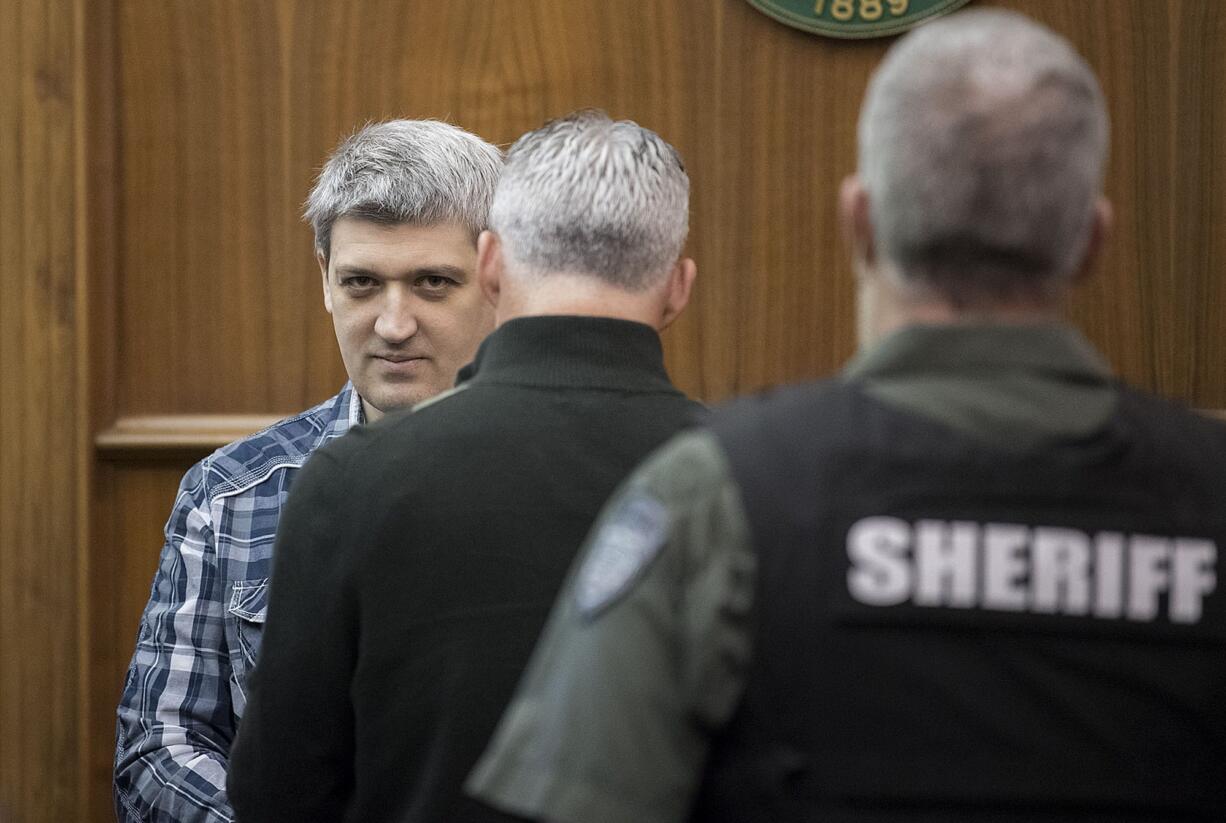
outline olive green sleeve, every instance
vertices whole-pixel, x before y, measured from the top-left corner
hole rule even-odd
[[[494,807],[534,819],[562,823],[662,823],[685,820],[704,763],[711,734],[729,719],[742,690],[749,653],[754,566],[743,508],[722,452],[711,433],[691,432],[677,437],[647,460],[614,496],[596,523],[561,595],[518,691],[466,789]]]

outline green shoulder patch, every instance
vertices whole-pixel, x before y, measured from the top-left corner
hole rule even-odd
[[[897,34],[936,16],[950,12],[966,4],[970,0],[747,0],[751,5],[784,24],[813,33],[840,38],[871,38]]]
[[[575,601],[581,616],[591,620],[631,590],[633,584],[649,566],[667,540],[669,524],[669,515],[666,507],[654,497],[642,492],[624,497],[594,535],[591,547],[576,578]]]

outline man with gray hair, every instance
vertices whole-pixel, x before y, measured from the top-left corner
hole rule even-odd
[[[461,796],[461,785],[486,743],[522,671],[568,567],[600,506],[634,464],[694,419],[701,408],[670,384],[658,334],[683,311],[695,276],[694,262],[680,257],[688,228],[688,178],[676,151],[651,130],[592,111],[551,122],[519,139],[510,150],[478,251],[478,281],[495,304],[497,326],[456,389],[401,416],[364,428],[316,452],[297,482],[279,531],[265,641],[230,773],[229,789],[242,823],[354,820],[366,823],[462,823],[502,818]]]
[[[843,183],[840,206],[859,281],[861,352],[838,378],[752,397],[714,413],[708,429],[676,437],[635,472],[601,516],[514,700],[468,788],[497,807],[532,819],[573,823],[697,821],[1203,821],[1226,819],[1226,595],[1217,591],[1218,549],[1226,537],[1226,426],[1119,385],[1083,338],[1058,320],[1060,299],[1093,262],[1110,218],[1099,190],[1108,133],[1103,100],[1093,73],[1064,40],[1016,13],[976,10],[927,24],[895,44],[871,82],[860,120],[860,172]]]
[[[114,793],[119,820],[216,823],[235,819],[225,789],[231,744],[245,711],[249,680],[261,644],[275,531],[291,485],[311,452],[360,423],[373,421],[449,388],[492,326],[493,310],[476,281],[476,239],[483,229],[501,164],[500,150],[465,131],[442,122],[398,120],[366,126],[344,141],[326,163],[307,202],[306,219],[313,225],[325,307],[331,315],[349,382],[331,400],[218,450],[190,469],[183,479],[165,533],[165,542],[119,706]]]

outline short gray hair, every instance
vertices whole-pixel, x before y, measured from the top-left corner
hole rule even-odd
[[[453,221],[467,228],[474,240],[487,225],[489,207],[502,164],[500,150],[472,134],[453,125],[433,120],[395,120],[365,125],[342,142],[325,163],[306,202],[304,217],[314,228],[316,249],[329,258],[331,230],[336,220],[348,216],[389,224],[431,225]]]
[[[508,151],[506,165],[491,206],[490,225],[503,241],[508,262],[534,277],[558,271],[590,275],[629,291],[641,291],[658,282],[679,258],[688,230],[689,180],[678,152],[657,134],[631,121],[613,121],[602,112],[585,110],[557,119],[521,137]]]
[[[1020,14],[995,10],[963,12],[922,26],[894,45],[871,81],[859,122],[859,174],[868,193],[877,252],[896,264],[906,285],[924,289],[956,304],[1005,298],[1022,293],[1048,293],[1072,274],[1087,247],[1107,149],[1108,121],[1102,93],[1091,69],[1064,39]]]

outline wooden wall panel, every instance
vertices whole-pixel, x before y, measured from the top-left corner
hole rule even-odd
[[[94,533],[123,543],[107,544],[92,554],[91,581],[97,606],[91,615],[87,662],[93,675],[91,687],[85,697],[89,721],[82,739],[88,758],[82,774],[81,821],[114,821],[110,791],[115,729],[115,709],[122,693],[123,677],[135,647],[139,615],[148,598],[167,519],[185,466],[176,460],[146,458],[104,461],[95,468]]]
[[[437,3],[368,0],[345,4],[304,2],[121,4],[118,132],[121,136],[118,406],[122,414],[265,413],[295,410],[328,395],[344,377],[319,297],[309,231],[296,217],[315,168],[339,137],[364,120],[402,115],[447,117],[504,144],[548,117],[591,104],[659,129],[683,151],[695,181],[692,251],[701,266],[695,305],[667,337],[669,360],[682,386],[708,399],[833,370],[853,350],[853,289],[833,216],[838,180],[855,165],[854,124],[863,86],[886,44],[827,41],[783,27],[738,0],[633,4],[564,0],[493,4],[478,0]],[[1002,0],[993,4],[1025,10],[1069,35],[1102,74],[1117,129],[1108,188],[1118,205],[1119,227],[1099,277],[1074,301],[1074,313],[1130,380],[1199,404],[1226,405],[1226,383],[1215,366],[1226,352],[1204,307],[1220,295],[1221,234],[1208,230],[1223,210],[1221,114],[1211,91],[1224,74],[1221,42],[1226,10],[1212,0],[1155,3],[1111,0]]]
[[[143,159],[125,166],[120,186],[122,301],[118,387],[120,413],[244,413],[290,411],[328,396],[344,378],[327,319],[321,308],[309,230],[296,219],[314,170],[338,139],[363,121],[401,115],[446,117],[504,143],[552,115],[585,105],[598,105],[655,126],[683,147],[700,144],[711,125],[700,116],[706,96],[685,93],[687,79],[704,74],[710,39],[688,50],[670,47],[693,31],[713,32],[710,10],[670,3],[640,15],[626,15],[624,6],[595,3],[492,4],[470,0],[450,3],[259,4],[247,15],[224,3],[124,5],[120,23],[121,155]]]
[[[652,126],[682,150],[693,181],[691,250],[701,269],[694,302],[665,338],[669,366],[682,387],[706,399],[833,371],[854,349],[853,283],[833,218],[838,182],[855,164],[855,118],[867,78],[888,42],[835,42],[793,31],[756,12],[743,0],[349,0],[202,0],[173,3],[0,0],[0,44],[7,60],[0,81],[0,352],[4,384],[23,386],[16,398],[0,393],[0,419],[23,421],[0,431],[0,817],[71,819],[68,790],[48,789],[74,732],[57,724],[51,737],[12,702],[59,674],[79,684],[79,727],[82,820],[108,820],[113,707],[161,544],[160,531],[193,445],[145,449],[121,439],[158,414],[179,430],[202,429],[186,416],[222,415],[208,426],[231,426],[238,417],[294,412],[331,394],[345,378],[320,296],[309,231],[297,215],[319,163],[340,137],[365,120],[399,116],[447,118],[504,145],[547,118],[586,105]],[[1212,0],[973,0],[1024,11],[1067,35],[1100,72],[1115,127],[1106,189],[1117,206],[1117,231],[1095,276],[1071,302],[1071,312],[1127,379],[1202,407],[1226,408],[1226,340],[1216,319],[1224,304],[1226,192],[1226,117],[1215,89],[1226,86],[1226,3]],[[63,176],[37,174],[67,151],[56,73],[39,74],[74,44],[85,63],[83,182],[66,192]],[[32,596],[66,597],[68,582],[34,573],[43,555],[69,569],[77,545],[89,633],[84,671],[75,671],[73,633],[63,626],[30,628]],[[47,217],[81,208],[75,275],[89,277],[88,331],[79,357],[70,346],[71,305],[84,297],[69,277],[74,239]],[[95,464],[38,468],[42,453],[72,454],[65,430],[76,420],[78,438],[123,421]],[[92,469],[92,534],[60,523]],[[66,640],[50,661],[10,665],[10,657],[63,629]],[[70,5],[86,20],[72,41],[54,15]],[[89,368],[88,410],[74,391],[74,371]],[[28,500],[68,500],[51,514],[28,514]],[[29,411],[52,398],[55,406],[45,418]],[[6,740],[33,741],[27,751]]]
[[[78,323],[81,307],[74,234],[77,206],[74,98],[76,88],[74,6],[73,0],[0,0],[0,387],[0,583],[0,821],[56,821],[77,819],[80,711],[78,532],[84,464],[78,421],[86,403],[79,383]]]
[[[1226,304],[1226,198],[1226,107],[1222,91],[1226,86],[1226,10],[1219,3],[1181,6],[1175,19],[1178,26],[1174,52],[1175,75],[1168,89],[1176,104],[1169,170],[1175,180],[1175,196],[1171,215],[1173,258],[1172,275],[1164,285],[1184,298],[1183,313],[1172,318],[1172,325],[1186,330],[1182,336],[1153,343],[1155,351],[1167,353],[1172,362],[1173,377],[1158,383],[1163,390],[1206,407],[1226,408],[1226,336],[1223,332],[1222,311]]]
[[[1072,299],[1072,316],[1104,350],[1121,375],[1135,384],[1207,408],[1226,408],[1226,337],[1221,332],[1220,314],[1226,294],[1222,274],[1226,269],[1226,236],[1218,229],[1226,218],[1226,122],[1220,90],[1226,80],[1226,4],[1211,0],[1171,0],[1167,2],[1100,0],[1011,0],[995,3],[1025,12],[1068,36],[1099,73],[1112,115],[1112,150],[1107,176],[1107,193],[1116,207],[1116,228],[1095,277]]]

